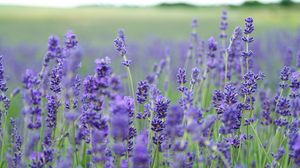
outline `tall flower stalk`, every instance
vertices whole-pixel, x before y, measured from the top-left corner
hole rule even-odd
[[[4,56],[0,55],[0,104],[1,102],[0,109],[0,129],[1,141],[1,145],[0,164],[4,164],[4,159],[6,147],[7,135],[8,135],[6,125],[7,127],[7,116],[8,110],[10,106],[10,101],[8,97],[9,96],[6,96],[7,89],[8,91],[6,80],[4,74],[3,57]]]
[[[127,55],[127,50],[125,40],[125,35],[123,30],[119,30],[118,35],[118,36],[114,41],[115,46],[117,51],[118,51],[120,56],[122,57],[123,61],[121,61],[121,64],[126,67],[128,77],[128,81],[129,89],[131,93],[131,95],[134,99],[134,104],[137,104],[136,103],[135,94],[132,75],[130,68],[131,62],[131,60],[127,59],[126,53]],[[136,111],[134,115],[136,116]],[[137,107],[135,105],[133,106]]]
[[[249,48],[249,44],[253,42],[254,40],[254,38],[250,36],[254,30],[253,19],[250,17],[246,18],[245,20],[244,37],[242,39],[245,43],[245,51],[242,52],[242,56],[244,59],[243,61],[245,60],[246,66],[246,72],[250,71],[249,70],[249,58],[252,57],[253,53]],[[241,66],[243,66],[243,62],[241,64]]]
[[[228,27],[227,16],[227,11],[223,10],[221,16],[220,28],[221,32],[220,36],[222,47],[221,55],[224,59],[225,70],[224,83],[228,82],[227,81],[228,65],[228,54],[226,41],[227,37],[226,31]]]

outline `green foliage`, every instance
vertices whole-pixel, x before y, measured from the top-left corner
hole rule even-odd
[[[283,6],[290,6],[294,4],[295,3],[291,0],[281,0],[280,4]]]
[[[192,4],[186,3],[162,3],[156,6],[159,7],[165,7],[163,8],[177,7],[192,8],[196,8],[197,6]]]
[[[250,0],[252,1],[246,1],[240,6],[249,7],[259,7],[264,6],[264,4],[258,1],[252,0],[254,1]]]

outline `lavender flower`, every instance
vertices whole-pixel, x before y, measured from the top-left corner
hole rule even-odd
[[[87,151],[92,155],[92,162],[96,164],[99,163],[105,163],[106,159],[105,152],[107,148],[108,141],[107,136],[108,138],[108,127],[104,127],[106,128],[101,130],[93,129],[92,128],[91,135],[91,143],[92,147],[91,150]]]
[[[290,108],[290,101],[287,99],[283,97],[280,97],[278,101],[277,100],[277,105],[275,111],[277,113],[283,116],[289,116],[291,115]]]
[[[289,67],[285,66],[284,66],[280,73],[280,78],[282,82],[280,83],[280,87],[283,89],[287,87],[286,81],[287,82],[289,79],[291,74],[290,70],[291,71]]]
[[[300,68],[300,51],[298,51],[297,56],[297,65],[296,63],[297,68]]]
[[[288,124],[288,122],[286,118],[279,118],[274,120],[274,124],[279,127],[287,126]]]
[[[289,96],[294,99],[294,98],[299,97],[300,93],[299,94],[300,88],[300,82],[299,78],[300,74],[296,72],[295,72],[291,74],[290,83],[289,87],[291,88],[291,92]]]
[[[149,87],[149,85],[147,81],[142,81],[138,82],[137,90],[136,92],[137,102],[141,104],[145,103],[147,99],[148,95]]]
[[[161,96],[156,97],[154,104],[155,103],[154,111],[156,114],[158,118],[165,118],[167,114],[168,107],[170,103],[170,99],[169,101],[167,98],[160,95]]]
[[[177,77],[177,82],[180,86],[184,85],[187,81],[186,80],[186,73],[184,69],[183,68],[179,68],[178,70]]]
[[[12,147],[11,155],[9,155],[8,160],[8,167],[14,168],[18,168],[22,167],[23,163],[22,162],[22,137],[19,135],[17,127],[15,121],[12,119],[10,119],[10,123],[12,127],[11,139]]]
[[[131,126],[132,122],[134,108],[133,105],[133,99],[126,97],[123,98],[118,96],[113,102],[112,101],[110,112],[111,110],[111,134],[115,141],[114,145],[113,150],[117,155],[121,156],[126,153],[120,152],[123,151],[124,143],[125,141],[131,142],[136,133],[134,127]],[[126,150],[131,151],[133,147],[129,145],[126,149]]]
[[[290,70],[290,68],[286,66],[284,66],[284,67],[281,71],[280,75],[280,79],[283,81],[288,81],[291,73]]]
[[[133,163],[133,167],[137,168],[141,168],[148,167],[150,162],[149,160],[150,158],[147,148],[148,141],[148,137],[146,132],[142,132],[141,134],[137,136],[135,147],[133,151],[132,161]]]
[[[244,75],[242,84],[241,89],[241,93],[244,95],[251,95],[256,92],[257,88],[257,81],[262,80],[264,76],[263,74],[259,73],[260,74],[255,74],[251,71],[248,72]]]
[[[192,22],[192,28],[197,28],[198,27],[198,23],[197,19],[193,19]]]
[[[218,150],[223,154],[225,158],[228,162],[229,163],[231,162],[230,147],[231,146],[227,143],[223,141],[217,144],[217,146]]]
[[[279,160],[280,160],[285,153],[285,149],[282,147],[280,147],[277,151],[277,153],[276,154],[272,154],[272,155],[274,158],[274,159],[278,161]]]
[[[51,60],[61,58],[61,47],[59,45],[59,38],[56,36],[50,36],[48,39],[48,50],[45,56],[44,61],[44,67],[48,67],[48,65]]]
[[[200,131],[204,138],[205,137],[209,137],[211,135],[211,131],[212,127],[217,119],[218,118],[214,115],[210,115],[208,116],[207,116],[205,121],[201,124],[201,128]]]
[[[245,36],[241,38],[243,39],[242,40],[246,43],[245,51],[243,51],[241,55],[246,59],[247,71],[249,67],[248,66],[249,62],[248,62],[249,60],[248,59],[252,57],[253,53],[250,49],[249,51],[249,47],[248,45],[254,41],[254,38],[249,36],[251,35],[251,34],[254,30],[253,19],[250,17],[249,17],[245,19],[245,27],[244,32]]]
[[[292,154],[292,156],[294,159],[295,164],[298,166],[300,165],[300,136],[298,133],[289,143]]]
[[[56,36],[50,36],[48,39],[48,51],[53,52],[55,52],[57,48],[59,45],[59,38]]]
[[[41,126],[41,108],[40,106],[41,102],[42,94],[38,87],[39,82],[37,77],[35,76],[31,70],[26,70],[26,73],[23,78],[23,83],[25,91],[24,92],[24,99],[26,103],[25,114],[27,114],[29,115],[29,119],[28,128],[31,129],[39,129]]]
[[[63,65],[60,61],[52,70],[52,71],[50,75],[50,90],[54,92],[54,93],[58,93],[61,92],[61,83],[63,75]]]
[[[188,110],[192,105],[193,107],[193,102],[194,98],[193,93],[192,91],[187,89],[188,88],[183,87],[182,93],[183,92],[182,96],[179,100],[179,104],[183,109]]]
[[[2,92],[6,92],[8,88],[6,86],[6,81],[4,75],[4,73],[3,60],[2,61],[3,57],[4,56],[0,55],[0,89]]]
[[[220,28],[221,32],[220,37],[221,39],[225,38],[223,39],[227,38],[226,31],[228,26],[227,17],[227,11],[223,10],[222,13],[221,17]]]
[[[118,33],[118,37],[114,40],[114,44],[117,50],[122,57],[126,55],[127,51],[126,48],[125,39],[124,32],[123,30],[119,30]]]
[[[48,100],[47,105],[47,117],[46,119],[47,123],[47,127],[51,129],[55,129],[57,121],[57,116],[58,108],[60,107],[60,103],[58,99],[56,98],[58,97],[52,96],[48,96],[47,99]]]
[[[231,77],[234,70],[238,76],[239,78],[241,73],[240,60],[240,53],[241,53],[243,49],[242,44],[242,35],[243,35],[241,27],[236,27],[234,30],[234,31],[230,40],[231,41],[229,46],[227,50],[228,54],[228,69],[227,78],[230,79],[231,79]]]
[[[76,46],[77,48],[78,42],[76,34],[74,34],[72,30],[70,30],[68,31],[67,32],[64,37],[65,38],[64,40],[66,41],[64,41],[66,49],[74,49]]]
[[[270,109],[271,111],[271,104],[270,102],[267,98],[263,101],[262,106],[262,113],[261,111],[262,119],[261,124],[266,125],[268,125],[272,123],[271,113]]]
[[[181,126],[182,120],[183,122],[184,113],[182,108],[178,106],[174,106],[170,107],[170,108],[166,118],[166,132],[170,139],[171,138],[175,138],[178,134],[180,132]]]
[[[240,128],[241,124],[241,121],[242,113],[241,109],[236,106],[228,106],[224,111],[222,115],[221,120],[224,125],[220,128],[219,132],[223,134],[228,134],[233,133]]]
[[[207,52],[208,60],[207,65],[209,68],[210,69],[214,69],[216,65],[215,54],[216,49],[217,51],[217,43],[213,37],[210,37],[208,40],[208,54]]]
[[[155,132],[159,132],[163,131],[163,130],[165,127],[165,123],[162,119],[158,118],[155,117],[155,119],[154,117],[151,123],[152,127],[150,128]]]
[[[251,17],[249,17],[245,19],[245,27],[244,34],[246,34],[246,35],[250,34],[254,31],[253,20]]]
[[[31,163],[29,165],[30,168],[41,168],[45,166],[44,157],[43,153],[39,152],[33,152],[30,157]]]
[[[193,162],[195,158],[194,157],[191,153],[184,154],[182,153],[176,153],[174,156],[173,160],[175,160],[175,162],[172,162],[171,167],[176,168],[183,168],[181,167],[188,168],[192,168],[193,166]]]
[[[53,141],[50,133],[49,133],[44,137],[43,146],[43,160],[44,164],[51,164],[52,161],[53,163],[54,157],[54,150],[52,144],[53,146]]]
[[[224,92],[217,90],[213,92],[212,101],[213,105],[216,110],[218,114],[222,114],[224,111],[226,107],[234,105],[238,102],[237,98],[238,94],[235,87],[230,83],[229,83],[224,86]]]
[[[196,67],[192,69],[191,80],[190,84],[193,85],[194,85],[200,81],[200,70]]]

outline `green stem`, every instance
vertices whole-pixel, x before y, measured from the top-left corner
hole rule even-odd
[[[242,74],[240,75],[243,76],[244,74],[244,66],[243,59],[244,58],[240,57],[241,71]]]
[[[129,89],[131,93],[131,95],[134,100],[134,107],[136,107],[135,93],[134,89],[133,80],[130,68],[128,67],[130,66],[126,66],[127,73],[128,75],[128,79]],[[124,61],[127,61],[127,58],[125,54],[123,57]],[[133,111],[135,111],[134,116],[136,116],[136,110]]]
[[[265,154],[268,161],[271,162],[271,160],[268,155],[268,154],[265,149],[262,143],[262,142],[259,137],[255,129],[252,124],[251,122],[250,125],[255,135],[257,140],[258,140],[260,147],[261,145],[261,149],[262,149],[264,154]]]
[[[154,152],[154,157],[153,161],[152,168],[156,168],[159,167],[159,151],[158,150],[159,146],[157,144]]]
[[[224,58],[225,60],[224,59],[225,65],[225,76],[224,79],[225,77],[224,82],[224,86],[227,82],[228,68],[228,53],[226,49]]]
[[[148,149],[149,151],[151,146],[150,145],[152,141],[153,132],[151,128],[151,124],[153,117],[153,113],[155,113],[151,110],[150,111],[150,119],[148,123],[149,123],[148,128],[149,135],[148,144]],[[153,109],[154,103],[153,101],[155,100],[151,100],[150,104],[151,102],[151,108],[152,110]]]
[[[73,121],[72,125],[71,134],[71,140],[74,152],[75,152],[75,158],[73,158],[73,163],[76,163],[73,165],[78,165],[79,161],[78,160],[78,153],[77,152],[75,138],[76,138],[75,129],[75,124]]]
[[[249,59],[247,55],[246,57],[246,72],[250,71],[249,70]],[[245,48],[246,53],[250,52],[249,51],[249,43],[247,42],[246,41]],[[247,39],[249,39],[249,35],[247,35]]]
[[[81,163],[82,167],[85,167],[87,162],[87,151],[86,153],[87,149],[87,145],[88,144],[84,143],[83,152],[82,151],[83,157],[81,158],[83,158]]]
[[[2,131],[3,131],[3,135],[1,145],[1,152],[0,161],[4,163],[6,162],[4,162],[5,158],[4,160],[5,146],[5,142],[7,133],[6,131],[7,119],[7,115],[8,115],[7,113],[4,117],[4,123],[2,122],[4,124],[2,128],[3,128]]]

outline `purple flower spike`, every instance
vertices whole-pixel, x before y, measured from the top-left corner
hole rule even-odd
[[[155,104],[154,111],[156,114],[158,118],[165,118],[167,114],[168,107],[170,103],[170,99],[169,101],[166,97],[160,96],[158,96],[155,100]]]
[[[187,82],[186,79],[186,72],[183,68],[179,68],[178,70],[177,77],[177,82],[179,85],[183,85]]]
[[[250,17],[245,19],[245,27],[244,32],[245,36],[243,38],[242,36],[242,40],[247,44],[245,45],[248,45],[254,41],[254,38],[252,37],[250,37],[250,35],[254,30],[253,19]],[[241,57],[248,58],[253,56],[253,51],[252,51],[248,49],[248,52],[247,50],[243,51],[241,55],[243,56]]]
[[[47,117],[46,119],[47,123],[47,127],[53,129],[55,129],[57,120],[57,113],[59,106],[60,108],[60,103],[58,99],[54,96],[48,96],[47,99],[48,100],[47,105]]]
[[[145,103],[147,99],[150,86],[149,85],[147,81],[141,81],[139,82],[138,83],[137,90],[136,92],[137,102],[141,104]]]
[[[291,156],[294,158],[294,161],[297,166],[300,166],[300,135],[298,134],[289,142],[290,146],[290,147],[292,154]]]
[[[150,159],[150,157],[147,149],[148,139],[147,132],[145,131],[138,135],[137,137],[135,147],[133,151],[133,158],[132,156],[133,167],[138,168],[142,168],[149,167]]]
[[[247,34],[245,35],[250,34],[254,31],[253,18],[249,17],[245,19],[245,27],[244,34]]]
[[[127,51],[125,41],[125,37],[124,32],[123,30],[119,30],[118,33],[118,37],[114,40],[114,44],[117,50],[122,57],[126,55]]]
[[[208,60],[207,64],[209,69],[214,69],[216,65],[217,62],[215,57],[216,57],[215,53],[217,49],[217,43],[213,37],[210,37],[208,40],[208,50],[207,57],[208,55]]]
[[[191,80],[191,85],[194,85],[200,81],[200,70],[196,67],[192,69]]]
[[[72,30],[71,30],[67,31],[67,32],[64,37],[65,37],[65,41],[64,41],[66,49],[74,49],[76,46],[77,48],[78,42],[76,34],[74,34]]]
[[[300,51],[298,51],[297,56],[297,65],[296,63],[297,68],[300,68]]]
[[[223,39],[223,38],[227,38],[226,31],[228,27],[227,16],[227,11],[223,10],[225,11],[222,11],[221,18],[220,26],[220,30],[222,31],[220,35],[220,38]]]
[[[12,152],[9,156],[8,154],[8,167],[14,168],[18,168],[23,166],[22,159],[22,139],[18,132],[18,129],[14,120],[12,119],[10,119],[10,123],[12,127],[11,138]]]

